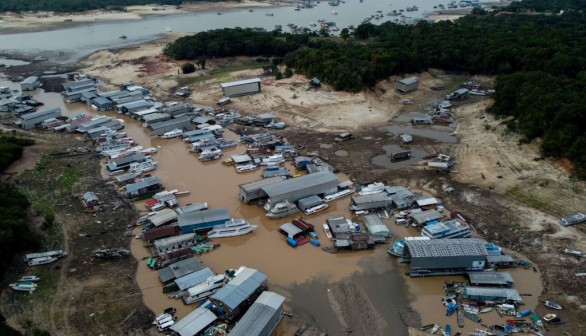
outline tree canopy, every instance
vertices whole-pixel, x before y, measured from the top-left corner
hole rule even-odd
[[[49,1],[31,0],[2,0],[0,3],[0,12],[48,11],[61,12],[80,12],[99,9],[118,9],[122,10],[124,6],[157,4],[160,5],[179,5],[183,3],[183,0],[53,0]]]

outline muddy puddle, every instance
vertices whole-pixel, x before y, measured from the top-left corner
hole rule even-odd
[[[328,301],[327,289],[335,283],[355,283],[363,291],[374,308],[386,321],[382,335],[406,335],[406,329],[400,318],[399,312],[410,302],[420,312],[424,323],[448,321],[440,301],[445,277],[410,279],[401,274],[406,271],[405,265],[398,265],[395,259],[386,255],[386,246],[379,246],[374,250],[352,253],[332,254],[310,244],[294,248],[286,244],[285,237],[278,232],[279,226],[295,216],[274,220],[268,219],[260,207],[241,203],[237,196],[239,184],[260,179],[261,170],[237,175],[233,167],[223,167],[219,161],[200,163],[195,154],[189,153],[185,142],[179,139],[158,139],[149,137],[149,133],[136,120],[111,112],[103,114],[122,119],[126,122],[125,131],[144,147],[160,147],[153,157],[158,163],[158,168],[151,173],[160,178],[167,190],[174,189],[192,192],[187,196],[179,198],[180,206],[196,202],[208,202],[210,208],[227,207],[232,217],[245,219],[258,227],[253,233],[244,236],[218,239],[221,247],[199,257],[205,265],[218,272],[244,265],[258,269],[268,275],[269,288],[287,296],[286,307],[300,316],[304,316],[330,335],[346,335]],[[194,309],[195,305],[185,305],[182,301],[169,299],[162,291],[162,285],[155,271],[148,269],[144,260],[151,252],[143,246],[142,240],[132,238],[131,252],[139,262],[136,277],[138,286],[142,289],[144,303],[156,314],[168,307],[177,307],[179,319]],[[325,238],[320,226],[329,218],[337,216],[352,217],[348,211],[349,197],[333,201],[327,210],[304,218],[318,227],[317,232],[322,246],[328,247],[333,244]],[[65,104],[60,94],[37,91],[31,93],[33,97],[45,103],[45,107],[61,107],[64,115],[73,116],[80,113],[95,114],[88,106],[80,103]],[[521,293],[534,293],[533,297],[527,297],[527,308],[534,308],[536,296],[540,292],[538,273],[520,270],[512,275]],[[396,225],[385,219],[394,236],[419,235]],[[224,157],[242,152],[246,149],[240,145],[224,151]],[[0,81],[0,85],[18,88],[18,84]],[[225,137],[234,140],[237,135],[226,130]],[[145,211],[144,202],[136,202],[137,209]],[[408,291],[403,282],[408,283]]]
[[[398,136],[402,134],[407,134],[415,136],[427,138],[442,142],[455,143],[457,142],[457,138],[449,134],[454,130],[448,127],[440,126],[420,126],[414,127],[410,125],[406,125],[402,126],[398,125],[387,125],[380,129],[388,132],[398,139]],[[446,130],[437,130],[433,127],[441,127]]]
[[[385,155],[380,155],[376,156],[372,159],[372,163],[375,165],[384,167],[390,169],[399,169],[415,163],[416,163],[429,154],[422,150],[405,146],[391,145],[387,145],[382,147],[386,153]],[[406,160],[391,161],[389,156],[393,153],[402,152],[407,150],[411,150],[411,157]]]

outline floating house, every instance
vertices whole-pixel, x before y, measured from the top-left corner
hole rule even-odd
[[[142,119],[147,126],[153,124],[166,121],[171,119],[171,117],[168,113],[154,112],[156,113],[151,113],[142,117]]]
[[[186,275],[197,271],[204,268],[204,267],[200,260],[197,257],[193,256],[189,258],[175,263],[174,263],[169,266],[159,269],[157,272],[160,279],[163,283],[167,283],[175,279],[181,278]]]
[[[121,104],[118,101],[117,104],[116,109],[121,113],[125,114],[129,114],[135,111],[138,111],[146,109],[153,107],[155,103],[149,100],[146,100],[142,99],[140,100],[134,101]]]
[[[185,212],[178,216],[178,220],[179,226],[184,234],[202,231],[207,231],[211,229],[215,226],[224,224],[224,223],[232,218],[227,208],[219,208],[217,209],[212,209],[199,211]]]
[[[244,268],[237,271],[235,277],[210,297],[210,301],[218,307],[217,312],[221,315],[223,319],[229,322],[239,317],[263,291],[267,290],[267,276],[263,273],[255,269],[249,268]]]
[[[397,82],[396,87],[396,91],[399,93],[404,94],[417,90],[419,83],[420,82],[418,77],[410,77],[408,78],[402,79]]]
[[[21,91],[31,91],[35,90],[42,85],[40,84],[39,80],[39,77],[35,76],[31,76],[26,78],[20,83],[21,87]]]
[[[386,192],[391,198],[395,207],[398,209],[402,209],[406,208],[411,207],[415,199],[415,195],[411,191],[404,187],[398,186],[389,186],[385,188]]]
[[[196,271],[175,279],[174,281],[180,290],[185,290],[196,285],[206,281],[209,277],[214,275],[214,272],[210,268],[206,267],[200,269]]]
[[[181,235],[159,239],[153,242],[153,255],[157,255],[168,252],[177,250],[184,247],[188,247],[194,245],[197,240],[197,236],[194,232]]]
[[[148,222],[149,222],[155,227],[157,227],[176,222],[177,220],[178,214],[172,209],[164,209],[157,212],[157,213],[153,215],[148,217]]]
[[[132,200],[144,199],[152,196],[163,189],[163,187],[159,179],[155,176],[150,176],[152,177],[147,177],[138,182],[129,184],[124,187],[125,191],[125,195]]]
[[[413,213],[412,212],[411,217],[415,223],[419,226],[424,226],[428,224],[430,222],[436,221],[444,217],[443,216],[442,214],[435,210],[428,210],[417,213]]]
[[[470,272],[466,274],[466,275],[469,280],[469,283],[473,286],[489,286],[508,287],[512,287],[514,283],[512,276],[507,272]]]
[[[281,320],[283,316],[283,305],[286,298],[274,292],[264,291],[257,299],[236,325],[230,332],[229,335],[234,336],[271,336]]]
[[[141,162],[146,160],[146,156],[140,153],[134,153],[134,154],[114,159],[106,165],[108,171],[112,172],[114,171],[121,170],[129,168],[130,164],[134,162]]]
[[[25,114],[20,116],[20,124],[22,128],[27,129],[32,129],[41,125],[43,121],[53,118],[61,117],[61,109],[57,107],[56,108],[52,108],[41,111]]]
[[[353,250],[353,251],[366,249],[370,249],[374,248],[375,242],[368,234],[360,232],[352,232],[350,233],[341,233],[337,234],[334,246],[337,250]]]
[[[184,336],[191,336],[198,335],[214,323],[217,319],[216,315],[208,309],[204,307],[199,307],[191,312],[171,326],[169,328],[173,331],[175,335]]]
[[[184,116],[186,117],[182,117],[161,122],[152,124],[147,127],[152,130],[155,135],[161,135],[167,132],[177,129],[183,130],[190,129],[191,122],[190,117]]]
[[[239,185],[239,198],[244,202],[248,204],[257,201],[261,200],[263,198],[267,197],[267,195],[262,189],[263,186],[267,186],[275,183],[280,182],[283,180],[281,177],[271,177],[266,179],[251,182],[242,184]]]
[[[381,236],[387,238],[393,236],[390,230],[386,224],[382,220],[379,216],[374,214],[369,215],[365,216],[365,221],[364,223],[367,230],[371,235],[376,236]]]
[[[282,180],[278,182],[262,186],[261,189],[268,197],[272,205],[282,201],[287,200],[291,202],[295,202],[301,199],[314,195],[318,195],[331,194],[337,192],[338,177],[333,173],[329,171],[325,171],[306,175],[294,179]]]
[[[471,229],[469,225],[456,219],[454,219],[447,221],[433,224],[429,223],[422,230],[422,236],[428,237],[432,239],[439,239],[441,238],[446,239],[463,238],[467,238],[471,236]]]
[[[177,236],[181,234],[180,228],[176,225],[167,225],[169,226],[156,227],[152,229],[148,230],[143,233],[143,240],[148,244],[152,244],[156,240],[173,236]]]
[[[509,255],[489,255],[486,257],[487,263],[487,267],[489,268],[493,268],[497,269],[517,267],[519,263],[519,262]]]
[[[261,92],[261,81],[258,77],[253,79],[243,80],[239,81],[224,83],[221,84],[221,88],[224,96],[229,97],[239,96],[253,94]]]
[[[520,295],[517,290],[513,289],[503,288],[495,288],[477,287],[467,286],[461,291],[460,295],[464,298],[476,300],[487,300],[500,302],[511,301],[518,302],[522,302],[522,299]]]
[[[472,271],[482,271],[486,263],[487,252],[484,241],[474,238],[462,238],[458,239],[405,240],[404,259],[410,263],[410,273],[411,277],[438,275],[459,274],[463,274]]]
[[[191,247],[186,247],[177,250],[161,254],[158,256],[157,267],[162,268],[168,266],[179,261],[187,259],[193,256],[193,251]]]
[[[351,199],[350,210],[355,211],[377,209],[390,209],[392,205],[393,200],[388,194],[384,192],[373,194],[352,196]]]
[[[330,230],[335,238],[336,238],[341,234],[351,233],[356,231],[354,226],[351,221],[343,217],[337,217],[335,218],[329,218],[326,222],[330,229]]]
[[[92,99],[91,104],[92,104],[96,107],[98,111],[104,111],[111,110],[114,108],[114,104],[110,99],[103,97],[99,97]]]

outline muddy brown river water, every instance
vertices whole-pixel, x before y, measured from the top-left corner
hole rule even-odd
[[[387,322],[383,335],[406,335],[407,331],[400,318],[400,310],[410,303],[421,316],[423,324],[433,323],[452,324],[453,330],[457,330],[456,316],[446,317],[444,308],[441,303],[444,282],[452,279],[463,280],[463,277],[436,277],[412,279],[404,275],[408,266],[398,264],[396,259],[387,255],[385,246],[379,246],[374,250],[352,253],[332,254],[310,244],[294,248],[286,244],[285,237],[278,232],[278,226],[294,217],[271,220],[265,217],[264,212],[259,206],[242,204],[237,196],[239,184],[260,179],[260,171],[237,174],[233,167],[221,166],[220,161],[198,162],[196,155],[188,152],[185,142],[179,139],[152,139],[138,121],[110,112],[104,115],[124,119],[126,126],[125,131],[144,147],[161,147],[153,157],[158,163],[158,168],[151,174],[159,176],[167,190],[176,189],[192,193],[179,199],[181,206],[195,202],[208,202],[210,208],[226,207],[233,217],[245,219],[258,227],[253,233],[243,236],[218,239],[222,247],[200,256],[203,263],[217,272],[243,265],[258,269],[268,275],[269,288],[286,296],[288,309],[308,319],[331,335],[345,335],[327,299],[327,291],[330,285],[339,281],[355,283],[364,291],[375,308]],[[150,253],[142,244],[142,240],[132,238],[131,247],[132,254],[139,262],[136,279],[143,293],[144,302],[153,312],[158,313],[170,306],[176,307],[180,318],[194,309],[195,305],[185,306],[182,301],[169,299],[162,291],[162,285],[155,272],[147,268],[145,259]],[[527,309],[533,309],[541,289],[539,274],[531,270],[518,269],[511,271],[518,292],[534,295],[524,297]],[[316,231],[323,246],[330,246],[331,242],[327,241],[320,227],[328,218],[338,216],[352,217],[348,209],[349,197],[332,202],[328,210],[305,218],[318,227]],[[66,104],[58,93],[46,93],[38,90],[32,94],[34,98],[45,103],[45,107],[61,106],[64,115],[71,116],[81,113],[95,114],[88,106],[80,103]],[[420,234],[413,229],[397,226],[389,220],[385,220],[396,237]],[[495,312],[483,316],[485,323],[502,321]],[[224,151],[224,157],[245,151],[240,145]],[[467,320],[465,332],[481,326]],[[18,87],[15,83],[0,80],[0,86]],[[236,139],[237,135],[225,130],[225,136],[229,139]],[[136,202],[138,210],[145,210],[144,202]],[[277,334],[284,335],[282,330]]]

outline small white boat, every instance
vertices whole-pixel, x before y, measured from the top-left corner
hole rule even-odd
[[[35,275],[30,275],[28,276],[24,276],[18,281],[21,282],[35,282],[40,280],[40,277],[39,277]]]
[[[37,286],[35,283],[31,282],[15,282],[17,283],[13,283],[9,284],[9,287],[16,291],[32,292],[36,290]]]
[[[384,191],[386,187],[383,183],[379,182],[375,182],[364,187],[360,190],[359,195],[367,195],[379,193]]]
[[[34,266],[48,264],[56,261],[58,259],[55,257],[50,257],[46,256],[48,257],[42,257],[31,259],[28,263],[29,266]]]
[[[226,283],[226,274],[216,274],[218,275],[211,276],[204,282],[192,287],[188,289],[188,291],[184,297],[183,295],[183,301],[187,304],[191,304],[204,299],[213,294],[219,289]]]
[[[547,314],[543,317],[543,320],[547,321],[545,322],[548,322],[556,318],[558,316],[555,314],[549,313]]]
[[[281,218],[296,213],[300,211],[298,207],[294,204],[286,200],[278,203],[267,212],[266,216],[273,219]]]
[[[165,138],[166,139],[178,137],[182,135],[183,133],[183,131],[179,129],[174,129],[174,130],[167,132],[162,135],[161,134],[161,138]]]
[[[166,32],[172,32],[172,30],[170,26],[167,26],[165,29]]]
[[[324,201],[329,202],[346,196],[351,195],[354,191],[354,189],[345,189],[343,190],[342,190],[333,194],[328,195],[324,196]]]
[[[248,164],[244,165],[240,165],[236,166],[236,171],[237,173],[241,173],[256,170],[258,167],[255,165],[251,164]]]
[[[562,306],[553,301],[549,300],[545,300],[544,303],[544,304],[546,307],[558,310],[561,310],[562,308]]]
[[[306,215],[310,215],[326,209],[330,206],[328,205],[330,204],[324,203],[321,204],[304,210],[304,212]]]
[[[198,159],[201,161],[209,161],[218,159],[222,157],[223,155],[221,149],[207,149],[203,151],[202,151]]]
[[[434,334],[439,330],[440,326],[439,324],[435,324],[431,330],[431,333]]]
[[[492,307],[487,307],[485,308],[484,308],[480,310],[479,309],[479,313],[487,313],[493,311],[494,308]]]
[[[156,161],[148,160],[149,161],[131,163],[129,167],[129,171],[130,173],[134,173],[141,174],[156,169],[157,163]]]
[[[248,222],[242,219],[232,219],[227,221],[222,225],[215,226],[212,230],[208,232],[208,238],[218,238],[235,236],[242,235],[249,233],[255,230],[258,226],[249,224]]]
[[[153,147],[148,147],[150,148],[145,148],[139,151],[140,153],[144,155],[148,155],[152,154],[157,153],[157,149]]]
[[[328,224],[326,223],[323,224],[323,229],[327,238],[330,239],[334,238],[333,237],[329,228]]]
[[[338,14],[337,11],[333,10],[330,12],[330,13],[334,15],[337,15]]]

